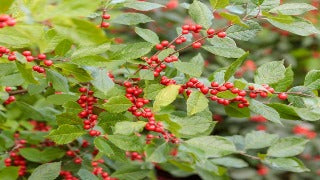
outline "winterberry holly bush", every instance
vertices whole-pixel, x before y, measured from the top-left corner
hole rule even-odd
[[[275,49],[277,42],[267,48],[263,46],[276,41],[278,32],[288,39],[290,35],[302,42],[300,35],[306,37],[303,41],[313,49],[313,56],[319,48],[319,30],[309,21],[318,14],[316,1],[295,3],[276,0],[217,0],[203,1],[199,0],[180,2],[176,0],[150,2],[129,0],[69,0],[57,1],[53,0],[25,1],[6,0],[0,4],[0,49],[1,123],[0,146],[1,156],[0,177],[4,179],[80,179],[127,180],[163,178],[163,173],[176,177],[185,177],[194,175],[193,179],[248,179],[258,175],[274,178],[291,176],[313,178],[319,168],[315,165],[305,166],[299,155],[306,151],[315,156],[320,155],[310,151],[317,148],[316,132],[309,128],[320,119],[320,101],[318,94],[320,87],[320,75],[319,66],[309,67],[310,71],[294,75],[296,65],[292,61],[293,57],[277,55],[287,53],[292,42]],[[259,123],[255,130],[247,124],[248,120],[254,123]],[[293,136],[285,132],[285,128],[293,126]]]

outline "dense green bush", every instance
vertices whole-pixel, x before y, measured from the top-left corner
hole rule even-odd
[[[62,179],[105,180],[170,179],[183,178],[211,180],[216,179],[316,179],[320,174],[320,141],[318,137],[320,114],[320,60],[319,1],[241,0],[152,0],[148,1],[126,0],[5,0],[0,2],[0,149],[1,153],[0,180],[16,179],[45,180]]]

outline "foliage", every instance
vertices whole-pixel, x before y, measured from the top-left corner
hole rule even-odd
[[[31,1],[8,0],[0,3],[0,148],[1,154],[0,179],[81,179],[128,180],[164,178],[162,173],[174,177],[189,177],[206,180],[217,179],[253,179],[256,175],[265,176],[269,179],[278,179],[289,176],[298,179],[310,179],[320,174],[318,126],[320,118],[320,57],[319,2],[315,0],[292,1],[268,0],[181,0],[142,1],[132,0],[45,0]]]

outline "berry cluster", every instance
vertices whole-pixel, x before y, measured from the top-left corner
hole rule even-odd
[[[16,20],[10,16],[5,14],[1,15],[0,16],[0,29],[5,27],[7,26],[11,26],[11,27],[16,25]]]
[[[143,154],[139,154],[138,152],[131,152],[127,151],[126,154],[126,156],[132,160],[133,161],[137,160],[135,161],[141,161],[143,158]]]
[[[106,13],[106,10],[103,10],[103,13],[101,17],[102,18],[100,26],[102,28],[107,28],[111,25],[107,22],[104,21],[107,20],[108,20],[112,17],[110,15]]]
[[[7,98],[8,99],[4,101],[4,105],[7,105],[15,101],[16,100],[15,96],[10,96]]]
[[[33,120],[30,120],[29,123],[34,127],[33,130],[37,131],[46,132],[50,130],[51,128],[50,126],[45,123],[47,122],[41,122]]]
[[[306,127],[300,125],[296,125],[292,130],[294,134],[301,135],[302,135],[308,138],[309,139],[314,139],[317,135],[318,134],[314,131],[313,131]]]
[[[19,139],[19,135],[20,136],[17,132],[14,136],[15,138],[15,148],[9,153],[9,157],[4,160],[6,166],[18,166],[19,168],[19,176],[23,176],[26,174],[27,166],[26,168],[27,163],[25,159],[20,155],[19,154],[19,150],[22,148],[24,148],[27,142],[27,141],[23,139]]]
[[[79,92],[83,93],[81,95],[77,102],[77,103],[84,109],[77,115],[84,120],[83,123],[83,128],[86,130],[92,129],[89,131],[89,135],[92,136],[100,136],[101,132],[93,129],[94,128],[96,124],[99,116],[93,113],[94,104],[97,103],[97,98],[93,96],[94,92],[92,90],[88,90],[88,89],[84,87],[80,87],[79,90]]]
[[[31,51],[23,51],[22,54],[25,58],[27,62],[32,62],[35,60],[43,61],[43,65],[48,66],[48,67],[53,65],[53,61],[51,60],[47,60],[47,58],[45,54],[39,54],[36,56],[32,56],[32,55]],[[13,61],[17,60],[17,55],[16,57],[15,52],[11,51],[7,48],[2,46],[0,46],[0,57],[4,56],[2,55],[7,55],[7,59],[10,61]],[[44,73],[45,71],[45,69],[39,65],[35,65],[34,67],[33,65],[33,70],[39,73]]]
[[[278,94],[278,98],[281,100],[286,100],[288,96],[287,95],[286,93],[276,93],[273,88],[269,86],[264,84],[262,89],[257,89],[253,86],[249,86],[247,90],[241,90],[235,87],[233,83],[229,82],[227,82],[221,85],[216,82],[211,82],[211,86],[209,87],[206,86],[195,78],[191,78],[188,82],[181,86],[182,89],[180,91],[186,90],[186,94],[189,96],[192,92],[192,90],[187,88],[196,88],[201,91],[204,95],[207,95],[210,91],[210,100],[215,101],[219,104],[227,106],[228,105],[233,102],[238,102],[238,107],[241,108],[248,107],[249,105],[249,101],[245,98],[249,94],[250,99],[251,98],[257,98],[259,94],[261,98],[265,98],[269,96],[269,94],[274,94],[274,93]],[[227,92],[225,91],[229,91],[233,94],[238,95],[234,98],[230,99],[219,98],[217,95],[222,92]]]
[[[65,180],[78,180],[80,179],[72,175],[73,174],[69,171],[62,171],[61,169],[60,173],[60,177],[61,175],[64,179]]]
[[[123,85],[126,89],[126,97],[134,104],[127,110],[130,112],[135,116],[138,118],[141,117],[148,119],[148,123],[145,125],[145,129],[149,131],[153,131],[162,134],[163,138],[174,143],[178,143],[178,139],[172,134],[168,133],[164,128],[162,123],[160,122],[155,122],[155,118],[153,113],[150,108],[142,108],[150,102],[148,99],[140,98],[139,96],[143,93],[143,89],[142,89],[137,86],[133,86],[130,82],[127,81],[123,83]]]

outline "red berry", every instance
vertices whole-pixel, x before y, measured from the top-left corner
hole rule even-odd
[[[159,44],[157,44],[156,47],[157,50],[162,50],[163,49],[163,45]]]
[[[44,54],[39,54],[38,57],[38,59],[43,60],[45,60],[46,59],[46,55]]]
[[[252,98],[256,98],[257,96],[257,94],[253,92],[250,92],[249,96]]]
[[[110,24],[106,22],[102,22],[101,25],[102,28],[107,28],[111,25]]]
[[[217,34],[219,36],[217,37],[224,38],[227,36],[226,32],[220,32]]]
[[[31,56],[32,55],[30,51],[24,51],[22,54],[25,56]]]
[[[278,98],[281,100],[286,100],[288,97],[289,96],[285,93],[280,93],[279,95],[278,93]]]
[[[74,158],[74,163],[79,164],[83,163],[82,162],[82,159],[78,158],[76,158],[75,160]]]
[[[96,136],[97,135],[97,131],[95,130],[90,130],[89,135],[92,136]]]
[[[168,46],[169,42],[165,40],[166,41],[162,41],[161,44],[164,48],[165,47]]]
[[[207,94],[209,92],[209,88],[204,86],[205,87],[203,87],[200,89],[203,94]]]
[[[16,60],[16,56],[14,55],[9,55],[8,58],[9,61],[15,61]]]
[[[238,95],[241,96],[246,96],[246,91],[242,90],[238,92]]]
[[[9,26],[15,26],[16,22],[16,20],[15,19],[11,19],[7,21],[6,20],[6,24]]]
[[[211,87],[218,87],[220,85],[216,82],[211,82]]]
[[[13,89],[10,87],[5,87],[5,91],[8,92],[9,92]]]
[[[267,97],[268,95],[268,93],[263,91],[264,92],[260,92],[260,96],[263,98]]]
[[[51,66],[53,63],[53,61],[49,60],[44,60],[44,64],[47,66]]]
[[[80,87],[79,90],[79,92],[83,93],[87,92],[87,88],[83,87]]]
[[[109,14],[105,14],[101,17],[104,19],[110,19],[111,16]]]
[[[196,49],[200,48],[201,47],[201,43],[199,42],[194,42],[192,45],[193,48]]]
[[[39,71],[40,67],[38,66],[34,66],[31,68],[35,71]]]
[[[210,27],[207,31],[207,35],[213,35],[215,32],[215,30],[211,28]]]
[[[34,57],[32,56],[26,56],[26,60],[29,62],[30,62],[34,61]]]

